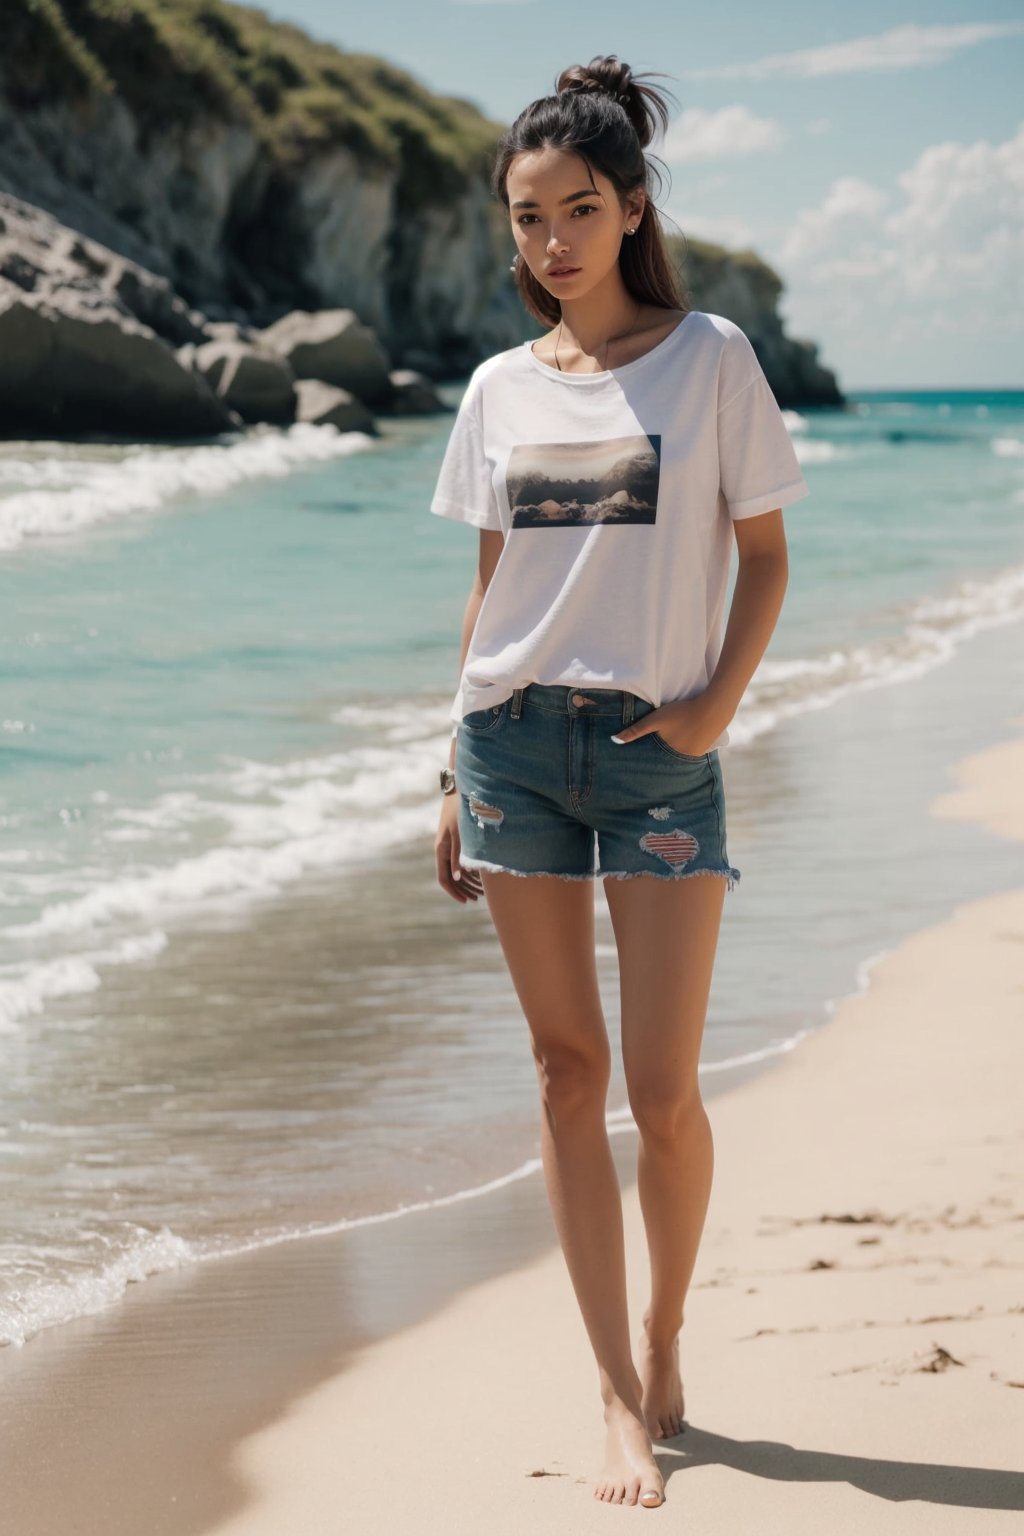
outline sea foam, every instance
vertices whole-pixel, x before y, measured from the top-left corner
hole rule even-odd
[[[94,525],[135,514],[158,511],[177,497],[218,495],[252,479],[284,476],[303,465],[342,457],[372,445],[374,439],[362,432],[339,433],[334,426],[299,423],[285,429],[262,425],[197,447],[137,445],[126,447],[37,444],[33,448],[53,455],[46,460],[8,455],[0,459],[0,485],[17,487],[0,496],[0,552],[10,551],[27,542],[76,535]]]

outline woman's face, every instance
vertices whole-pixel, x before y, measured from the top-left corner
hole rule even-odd
[[[595,169],[593,190],[589,166],[577,155],[550,147],[521,153],[512,161],[506,180],[511,222],[518,249],[534,277],[556,298],[578,298],[601,281],[617,263],[625,228],[636,226],[643,203],[642,192],[635,195],[630,206],[623,208],[612,182]],[[555,276],[555,272],[561,267],[575,269],[566,276]]]

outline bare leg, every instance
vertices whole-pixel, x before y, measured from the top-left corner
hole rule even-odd
[[[645,1315],[639,1358],[645,1420],[653,1439],[675,1436],[683,1427],[684,1399],[678,1356],[678,1336],[710,1198],[714,1157],[711,1127],[700,1095],[698,1065],[726,886],[725,878],[701,877],[672,882],[660,878],[604,881],[619,955],[623,1061],[631,1107],[639,1129],[638,1192],[645,1222],[651,1265],[651,1300]]]
[[[572,1283],[597,1363],[607,1434],[605,1470],[595,1485],[595,1496],[609,1502],[661,1504],[665,1485],[654,1459],[641,1405],[642,1385],[632,1357],[628,1322],[621,1194],[604,1121],[612,1061],[596,975],[594,931],[594,887],[589,881],[563,881],[551,876],[523,877],[483,870],[481,876],[488,905],[529,1028],[541,1093],[541,1149],[548,1196]]]

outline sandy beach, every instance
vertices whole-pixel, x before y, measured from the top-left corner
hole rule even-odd
[[[116,1313],[35,1340],[17,1361],[5,1361],[6,1512],[17,1535],[216,1532],[216,1536],[312,1536],[343,1531],[573,1533],[654,1518],[670,1529],[722,1533],[972,1533],[1015,1529],[1024,1503],[1024,1319],[1020,1095],[1024,1009],[1024,885],[971,902],[874,961],[866,987],[768,1072],[710,1100],[717,1173],[682,1338],[687,1430],[656,1447],[668,1499],[658,1511],[601,1504],[592,1497],[604,1437],[595,1369],[553,1230],[537,1226],[544,1190],[534,1177],[495,1197],[423,1214],[392,1236],[386,1262],[431,1284],[431,1247],[482,1241],[507,1269],[475,1283],[468,1256],[460,1294],[415,1324],[388,1333],[388,1285],[381,1255],[380,1318],[367,1320],[367,1345],[342,1356],[330,1347],[332,1266],[338,1250],[316,1239],[133,1287]],[[1024,740],[1015,739],[963,762],[931,811],[1023,838]],[[633,1334],[646,1299],[646,1247],[631,1169],[635,1135],[612,1138],[623,1184]],[[55,1368],[77,1338],[75,1368]],[[224,1433],[210,1432],[219,1407]]]
[[[688,1429],[656,1452],[666,1477],[666,1503],[655,1518],[679,1531],[1007,1531],[1024,1503],[1024,1317],[1019,1096],[1008,1091],[1024,1063],[1024,888],[975,902],[881,958],[865,993],[845,1000],[835,1018],[770,1073],[712,1101],[716,1182],[681,1343]],[[249,1506],[218,1528],[218,1536],[271,1536],[282,1531],[426,1530],[595,1531],[624,1518],[645,1521],[648,1511],[600,1506],[591,1489],[601,1438],[596,1376],[558,1251],[472,1291],[422,1326],[382,1342],[239,1449],[234,1464],[253,1496]],[[937,815],[973,817],[1020,838],[1024,742],[1012,742],[963,764],[960,787],[932,807]],[[625,1198],[631,1300],[638,1319],[645,1296],[645,1251],[635,1188]]]
[[[1024,1015],[1024,893],[1023,889],[972,903],[878,960],[865,993],[845,1000],[833,1020],[766,1075],[716,1099],[709,1107],[716,1138],[716,1184],[681,1341],[688,1428],[656,1451],[667,1480],[667,1502],[654,1517],[672,1529],[713,1532],[976,1532],[1015,1529],[1024,1500],[1024,1312],[1019,1093]],[[558,1250],[526,1268],[476,1288],[425,1324],[377,1345],[236,1451],[234,1464],[252,1499],[216,1536],[359,1530],[588,1532],[652,1516],[640,1507],[608,1508],[591,1496],[602,1438],[596,1375]],[[1020,836],[1024,741],[972,757],[936,814],[975,816]],[[645,1298],[646,1256],[634,1188],[625,1197],[631,1308],[638,1322]]]

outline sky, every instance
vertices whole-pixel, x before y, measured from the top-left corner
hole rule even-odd
[[[551,93],[562,68],[614,53],[637,73],[663,72],[653,83],[672,91],[670,128],[649,147],[665,183],[655,200],[669,229],[737,249],[750,246],[775,269],[785,286],[778,306],[788,335],[813,341],[842,389],[1024,388],[1024,0],[861,0],[855,7],[822,0],[727,0],[716,6],[674,0],[447,0],[379,0],[370,6],[340,6],[336,0],[272,0],[260,8],[344,49],[376,54],[406,70],[431,90],[467,98],[497,122],[510,123],[533,98]]]

